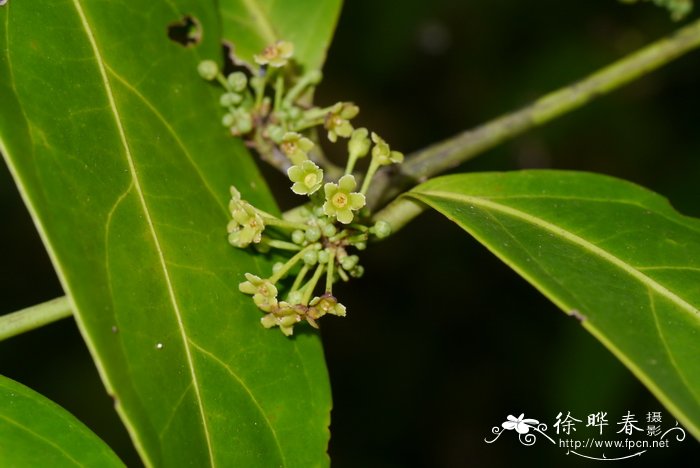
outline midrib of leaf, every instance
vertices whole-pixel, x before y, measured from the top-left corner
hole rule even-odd
[[[149,209],[144,196],[122,122],[113,94],[102,56],[89,23],[79,0],[73,0],[73,4],[79,16],[87,37],[92,47],[111,110],[114,116],[121,142],[123,146],[135,188],[137,193],[155,245],[163,273],[172,307],[176,317],[184,348],[201,418],[211,466],[216,466],[210,436],[200,392],[199,384],[193,362],[192,355],[178,303],[174,293],[172,283],[158,236],[155,230]]]
[[[31,429],[15,421],[4,416],[0,415],[0,419],[2,419],[7,422],[19,428],[34,437],[49,445],[55,449],[74,464],[81,467],[85,465],[83,465],[72,457],[69,453],[65,452],[62,448],[54,443],[50,440],[37,433]]]
[[[255,19],[254,23],[261,38],[265,40],[266,44],[271,44],[275,42],[277,38],[269,19],[256,0],[243,0],[244,5],[251,15]]]

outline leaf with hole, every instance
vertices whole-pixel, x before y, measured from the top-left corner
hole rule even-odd
[[[217,90],[197,76],[197,63],[221,56],[218,12],[214,1],[105,2],[94,0],[70,0],[58,2],[12,2],[0,11],[0,94],[0,148],[39,229],[63,285],[73,303],[77,321],[107,387],[145,463],[150,466],[327,466],[327,452],[330,392],[320,339],[311,331],[289,339],[260,327],[261,312],[237,290],[245,272],[270,271],[269,261],[229,246],[226,240],[228,189],[234,183],[248,200],[269,211],[278,210],[245,147],[221,126]],[[184,47],[170,38],[168,27],[189,15],[201,27],[201,42]]]
[[[28,388],[4,376],[0,376],[0,466],[6,467],[21,466],[71,467],[80,466],[119,467],[125,466],[106,444],[73,416],[61,407]]]
[[[700,287],[700,220],[678,214],[662,197],[633,184],[605,176],[585,173],[550,171],[521,171],[523,172],[466,174],[436,178],[415,188],[408,196],[430,205],[462,227],[568,314],[583,318],[583,327],[595,336],[637,376],[696,438],[700,438]]]

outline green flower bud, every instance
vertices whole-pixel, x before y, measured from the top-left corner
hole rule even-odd
[[[225,93],[220,96],[220,105],[224,107],[228,107],[238,105],[242,100],[242,96],[236,93]]]
[[[387,237],[391,235],[391,227],[389,223],[385,221],[381,220],[377,221],[372,229],[373,232],[377,238],[382,239]]]
[[[300,245],[303,244],[306,239],[305,233],[300,230],[296,230],[292,232],[292,241],[296,244]]]
[[[232,127],[236,122],[236,118],[233,114],[227,113],[222,118],[222,125],[225,127]]]
[[[314,250],[309,250],[311,251],[306,252],[303,257],[303,260],[306,264],[311,266],[316,264],[318,261],[318,252]]]
[[[275,125],[270,125],[267,130],[269,138],[276,143],[280,143],[283,139],[285,132],[283,128],[279,126]]]
[[[346,270],[349,271],[353,269],[357,265],[359,261],[359,257],[356,255],[350,255],[342,258],[340,262],[342,267]]]
[[[371,143],[368,136],[369,132],[366,128],[358,128],[353,131],[348,142],[348,150],[350,158],[360,158],[366,156],[369,152]]]
[[[361,278],[364,274],[364,267],[358,264],[355,268],[348,272],[353,278]]]
[[[247,78],[245,74],[239,71],[229,74],[227,78],[227,81],[232,90],[237,93],[241,93],[246,89],[247,85]]]
[[[338,182],[338,184],[330,183],[325,184],[324,188],[326,201],[323,205],[324,213],[329,216],[334,217],[341,223],[348,224],[353,220],[354,216],[353,212],[362,208],[365,204],[365,197],[362,193],[352,192],[356,186],[356,181],[353,175],[344,175]]]
[[[217,77],[219,70],[217,63],[212,60],[204,60],[199,63],[197,69],[200,76],[204,79],[208,81],[214,80]]]
[[[288,295],[287,302],[291,304],[291,305],[295,305],[300,304],[303,298],[303,296],[302,292],[298,291],[293,291],[295,292],[292,292]]]
[[[322,227],[323,235],[327,237],[331,237],[335,235],[337,233],[337,229],[336,228],[333,224],[329,223]]]
[[[313,226],[306,230],[306,239],[310,242],[315,242],[319,240],[321,236],[321,230],[317,227]]]
[[[353,244],[355,248],[356,248],[361,251],[365,250],[367,246],[366,242],[364,242],[360,241],[362,242],[357,242]]]
[[[330,254],[327,250],[323,250],[318,253],[318,262],[321,263],[327,263],[330,259]]]
[[[253,127],[253,123],[252,118],[249,113],[242,113],[239,118],[235,126],[235,130],[234,135],[238,136],[239,135],[247,134],[251,131]]]

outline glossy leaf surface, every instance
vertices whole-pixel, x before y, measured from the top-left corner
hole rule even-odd
[[[437,178],[417,187],[409,195],[436,209],[461,226],[568,314],[585,317],[582,324],[625,364],[696,437],[700,438],[700,294],[700,220],[680,215],[660,196],[633,184],[606,176],[584,173],[549,171],[522,171],[524,172],[465,174]],[[527,346],[527,336],[522,341],[513,346]]]
[[[252,65],[254,54],[258,54],[267,46],[280,40],[291,41],[295,47],[294,59],[303,67],[310,70],[320,68],[325,58],[342,4],[342,0],[219,0],[223,25],[223,35],[233,46],[234,56]]]
[[[54,467],[94,466],[107,467],[120,467],[124,465],[106,444],[73,416],[62,408],[36,392],[4,376],[0,376],[0,466],[7,467],[49,466]]]
[[[0,147],[46,244],[64,288],[74,304],[79,325],[107,387],[146,464],[156,466],[325,466],[331,394],[318,335],[302,332],[292,340],[260,326],[261,312],[237,289],[245,271],[259,274],[270,269],[268,260],[229,246],[226,240],[228,189],[234,183],[248,200],[267,210],[277,210],[245,147],[221,128],[217,89],[198,77],[196,69],[200,59],[221,57],[218,9],[213,1],[135,1],[62,0],[47,2],[12,1],[0,10]],[[169,25],[181,22],[189,14],[201,28],[202,42],[186,48],[168,38]]]

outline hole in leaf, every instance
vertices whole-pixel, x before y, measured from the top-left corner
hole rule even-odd
[[[200,22],[195,18],[189,15],[185,15],[180,21],[173,22],[167,27],[167,32],[169,39],[185,47],[192,47],[198,45],[201,41],[202,31]]]

